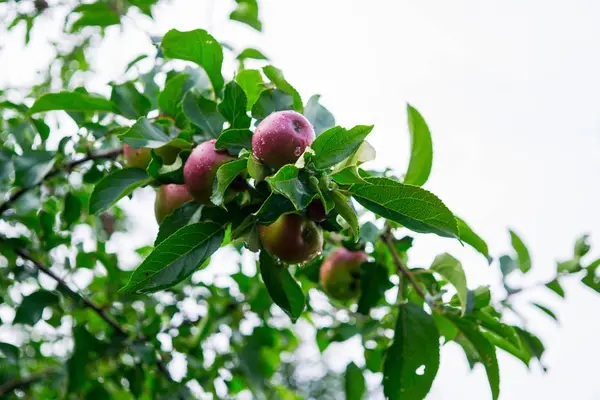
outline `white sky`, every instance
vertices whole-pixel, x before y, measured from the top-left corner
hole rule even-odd
[[[487,241],[496,257],[509,250],[508,225],[520,233],[533,254],[533,271],[518,286],[551,279],[557,259],[570,257],[575,237],[584,232],[592,233],[593,255],[599,257],[600,217],[598,179],[600,158],[600,3],[592,1],[492,1],[440,0],[436,1],[262,0],[263,35],[226,20],[232,1],[213,2],[212,18],[206,0],[173,0],[156,9],[157,25],[140,19],[137,26],[161,35],[171,28],[182,30],[210,27],[213,35],[241,49],[247,45],[263,50],[306,99],[317,92],[341,125],[376,124],[369,140],[378,151],[377,166],[390,166],[402,174],[407,166],[409,146],[405,110],[406,101],[421,110],[432,132],[435,152],[432,176],[426,187],[441,197],[454,212],[468,221]],[[599,297],[573,280],[566,284],[567,302],[542,291],[520,298],[521,309],[528,317],[528,327],[542,338],[547,347],[545,362],[550,370],[545,374],[535,365],[529,373],[521,363],[500,352],[501,399],[598,399],[597,362],[600,357]],[[451,344],[443,349],[441,367],[428,400],[490,399],[487,381],[481,365],[471,374],[460,350]],[[125,64],[149,47],[144,34],[128,23],[123,33],[111,27],[95,61],[98,91],[109,81],[119,79]],[[428,266],[438,252],[449,251],[464,262],[470,288],[485,284],[498,285],[497,266],[489,268],[481,256],[447,239],[420,235],[410,255],[413,266]],[[21,42],[0,37],[0,87],[28,82],[44,60],[44,39],[37,39],[23,52]],[[127,240],[144,243],[157,229],[142,207],[124,202],[139,225]],[[562,324],[558,326],[527,304],[530,297],[556,310]],[[330,360],[333,367],[340,369],[346,360]]]

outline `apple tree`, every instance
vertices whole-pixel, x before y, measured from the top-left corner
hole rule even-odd
[[[368,167],[377,152],[367,141],[372,125],[340,126],[316,94],[305,101],[280,69],[273,66],[259,50],[222,44],[206,30],[171,31],[154,38],[155,52],[141,55],[128,48],[132,60],[119,83],[105,83],[106,96],[86,89],[86,78],[93,76],[88,59],[107,30],[128,18],[151,18],[156,0],[125,0],[51,5],[44,0],[0,2],[9,16],[2,29],[24,28],[26,44],[39,19],[58,9],[67,10],[62,41],[54,43],[55,55],[34,87],[0,90],[0,332],[0,398],[132,399],[249,398],[265,399],[348,398],[425,399],[439,370],[441,346],[460,345],[471,367],[482,364],[489,382],[491,399],[499,398],[500,378],[497,351],[507,352],[532,368],[543,368],[544,345],[533,330],[506,322],[505,315],[520,313],[511,300],[525,289],[509,284],[508,275],[526,275],[533,267],[526,243],[515,231],[509,231],[514,251],[496,258],[483,239],[431,192],[423,188],[432,168],[432,138],[423,114],[408,104],[410,164],[402,177]],[[408,256],[411,246],[424,235],[437,235],[470,247],[502,272],[504,291],[491,293],[488,286],[470,286],[460,261],[449,253],[439,254],[430,266],[415,266]],[[155,208],[144,211],[160,225],[153,244],[137,248],[138,266],[130,269],[114,251],[132,240],[121,199],[131,196],[143,187],[156,192]],[[540,284],[563,298],[562,280],[573,279],[599,293],[598,260],[590,259],[587,235],[575,241],[572,259],[558,262],[555,279]],[[359,337],[365,365],[350,363],[342,375],[329,369],[320,354],[332,343]],[[261,31],[257,0],[236,0],[229,19]],[[225,261],[236,268],[219,283],[198,278],[197,271],[225,269]],[[536,302],[540,311],[556,319],[552,310]]]

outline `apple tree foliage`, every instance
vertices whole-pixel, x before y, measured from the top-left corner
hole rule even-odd
[[[432,167],[432,139],[426,121],[416,108],[407,106],[411,152],[409,167],[401,177],[368,168],[376,153],[367,140],[374,126],[341,127],[316,95],[305,101],[283,74],[258,49],[239,49],[222,44],[206,30],[172,31],[154,40],[155,52],[141,55],[128,48],[132,60],[119,83],[111,83],[106,96],[87,90],[81,77],[91,75],[88,59],[106,29],[133,15],[151,17],[156,0],[119,0],[74,4],[67,10],[63,34],[71,46],[55,43],[55,56],[32,88],[0,90],[0,295],[3,339],[0,345],[0,398],[126,399],[189,399],[211,394],[216,398],[243,396],[264,399],[338,398],[359,399],[382,394],[389,399],[416,400],[426,398],[439,368],[441,346],[459,344],[472,368],[481,363],[487,374],[492,400],[499,397],[500,375],[497,353],[502,350],[534,368],[543,367],[544,346],[533,329],[507,323],[504,315],[517,312],[511,298],[524,290],[510,285],[506,277],[527,274],[534,266],[525,242],[514,230],[509,232],[514,252],[493,259],[486,243],[464,220],[459,218],[434,194],[424,188]],[[208,205],[186,202],[161,222],[154,245],[137,248],[140,264],[132,270],[113,252],[116,244],[128,241],[127,217],[118,202],[140,188],[183,183],[183,168],[194,146],[212,139],[236,159],[219,166]],[[327,217],[318,224],[325,238],[322,254],[302,265],[285,265],[262,249],[257,226],[273,224],[282,214],[303,214],[315,198],[322,202]],[[257,124],[271,113],[295,109],[313,124],[317,137],[296,162],[274,170],[263,165],[252,153],[252,135]],[[471,247],[502,273],[505,293],[490,293],[490,288],[470,286],[460,261],[448,253],[438,255],[430,266],[414,266],[407,254],[414,241],[429,233]],[[347,302],[327,298],[319,282],[319,269],[326,255],[340,246],[367,252],[369,259],[360,268],[360,296]],[[587,235],[576,241],[572,259],[557,263],[556,278],[542,285],[563,298],[562,280],[575,279],[599,293],[598,261],[590,259]],[[356,337],[362,343],[365,365],[350,363],[342,375],[329,369],[321,357],[307,357],[302,349],[312,346],[322,354],[330,344]],[[37,20],[55,9],[44,0],[0,2],[11,17],[2,28],[24,27],[26,44]],[[225,252],[238,269],[219,284],[192,277],[195,272],[207,267],[216,252]],[[257,0],[236,0],[229,19],[261,31]],[[146,169],[126,167],[121,151],[123,146],[153,149]],[[53,145],[47,140],[67,118],[74,128]],[[159,154],[162,147],[176,148],[177,158],[168,165]],[[557,318],[546,305],[534,303],[541,313]],[[375,377],[381,384],[367,386],[365,376]],[[177,365],[185,371],[176,378],[172,375]],[[235,69],[223,61],[236,58]]]

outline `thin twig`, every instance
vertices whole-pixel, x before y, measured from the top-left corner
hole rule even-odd
[[[30,376],[10,381],[0,386],[0,398],[3,398],[3,396],[15,390],[25,388],[54,374],[57,372],[55,369],[49,369],[44,371],[30,375]]]
[[[20,257],[33,263],[36,268],[55,280],[64,291],[76,301],[81,301],[84,306],[92,310],[121,335],[125,336],[129,336],[126,330],[120,325],[98,305],[77,292],[71,289],[65,281],[40,262],[31,256],[31,255],[26,249],[15,249],[15,251]],[[174,381],[164,363],[164,361],[158,352],[156,361],[159,370],[169,381],[174,382]],[[145,342],[149,343],[148,339],[142,335],[140,339]]]
[[[419,286],[409,270],[403,263],[400,259],[398,255],[396,250],[393,245],[390,234],[383,234],[382,238],[384,242],[387,246],[391,253],[399,275],[402,280],[402,276],[406,277],[420,297],[426,300],[426,295]],[[403,283],[400,281],[400,285]]]
[[[33,263],[37,269],[54,279],[62,289],[66,292],[74,299],[83,303],[87,307],[93,310],[97,314],[114,329],[122,335],[128,336],[127,332],[99,306],[80,294],[71,289],[65,281],[40,262],[32,257],[28,251],[24,249],[15,249],[15,252],[21,257]]]
[[[0,216],[9,209],[9,207],[17,201],[21,197],[30,190],[40,185],[44,182],[64,171],[68,173],[75,167],[92,160],[116,158],[115,157],[122,153],[122,148],[114,148],[116,149],[103,150],[93,153],[88,154],[87,156],[81,159],[68,161],[60,166],[54,168],[43,177],[38,184],[24,188],[20,188],[12,193],[8,200],[0,205]]]

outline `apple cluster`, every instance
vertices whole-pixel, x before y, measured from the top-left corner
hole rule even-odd
[[[204,142],[195,147],[187,159],[183,168],[183,184],[166,184],[158,188],[155,203],[155,217],[159,224],[169,215],[185,203],[193,201],[203,205],[212,205],[211,196],[213,192],[213,184],[219,167],[228,162],[237,159],[224,149],[215,148],[216,138]],[[308,206],[305,212],[306,216],[296,213],[282,214],[273,224],[257,227],[262,247],[273,256],[288,264],[302,264],[312,259],[323,250],[323,232],[317,223],[324,221],[327,216],[321,200],[315,199]],[[302,115],[294,111],[279,111],[271,114],[258,124],[252,138],[252,155],[265,166],[274,172],[286,164],[294,164],[315,138],[315,132],[310,122]],[[320,283],[326,293],[333,298],[347,300],[358,297],[360,289],[360,265],[367,261],[367,254],[361,251],[351,251],[344,248],[337,248],[324,260],[320,273]],[[137,149],[124,145],[124,156],[128,166],[145,169],[152,160],[152,149],[146,148]],[[156,155],[160,156],[164,164],[170,164],[175,161],[179,150],[168,146],[154,149]]]

